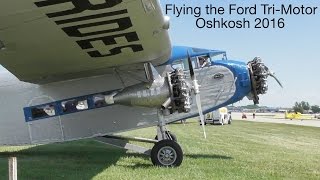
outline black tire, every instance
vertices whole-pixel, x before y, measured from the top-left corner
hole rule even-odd
[[[177,167],[181,165],[183,158],[183,152],[179,144],[174,141],[170,140],[163,140],[158,142],[156,142],[151,151],[151,159],[152,163],[156,166],[167,167]]]
[[[228,120],[228,124],[231,124],[232,123],[232,119],[231,118]]]
[[[176,135],[174,134],[169,131],[166,132],[167,136],[169,135],[167,134],[169,134],[172,140],[176,142],[178,141]],[[158,140],[158,136],[156,134],[155,139],[156,140]],[[168,137],[168,138],[169,138],[170,137]]]

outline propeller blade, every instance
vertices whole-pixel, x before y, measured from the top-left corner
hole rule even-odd
[[[204,137],[206,140],[206,134],[204,122],[204,117],[201,104],[200,95],[201,94],[197,94],[195,95],[196,97],[196,102],[198,110],[201,123],[203,131]]]
[[[194,72],[192,64],[192,61],[188,51],[187,50],[188,62],[190,75],[192,80],[196,79],[195,78]]]
[[[277,77],[276,77],[274,73],[269,73],[270,76],[274,78],[281,87],[282,89],[283,87],[281,83]]]
[[[201,104],[200,94],[199,87],[200,87],[196,79],[196,77],[193,69],[192,62],[191,58],[188,51],[187,50],[188,62],[190,75],[193,83],[194,92],[196,97],[196,103],[199,114],[200,119],[204,135],[205,140],[206,138],[206,133],[204,123],[204,117]]]

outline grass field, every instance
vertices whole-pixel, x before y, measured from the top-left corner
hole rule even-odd
[[[164,168],[154,167],[148,157],[131,152],[127,152],[107,146],[91,140],[86,140],[74,142],[28,147],[0,147],[0,179],[7,179],[7,156],[16,155],[18,159],[18,179],[126,179],[320,179],[320,128],[307,127],[279,124],[257,123],[252,122],[234,121],[231,126],[206,126],[208,138],[203,140],[201,129],[196,121],[188,121],[186,125],[178,124],[169,125],[170,130],[176,134],[185,154],[183,164],[177,168]],[[125,135],[132,135],[153,138],[155,133],[155,128],[144,129],[125,133]]]

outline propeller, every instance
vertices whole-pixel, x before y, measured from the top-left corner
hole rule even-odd
[[[200,91],[199,89],[200,85],[199,85],[194,72],[192,64],[191,58],[188,51],[187,52],[188,60],[189,70],[192,82],[193,82],[193,87],[196,99],[196,103],[200,119],[203,131],[204,137],[206,140],[206,133],[204,123],[204,117],[201,104]]]
[[[283,85],[282,84],[277,77],[276,77],[274,72],[269,71],[268,74],[270,76],[274,78],[277,82],[282,89],[283,87]]]

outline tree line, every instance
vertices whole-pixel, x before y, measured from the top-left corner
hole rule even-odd
[[[293,109],[296,112],[304,113],[302,112],[306,111],[310,111],[310,110],[314,113],[319,113],[320,111],[320,107],[318,105],[314,105],[310,106],[311,105],[307,102],[303,101],[299,102],[295,102],[295,106],[294,104]]]

